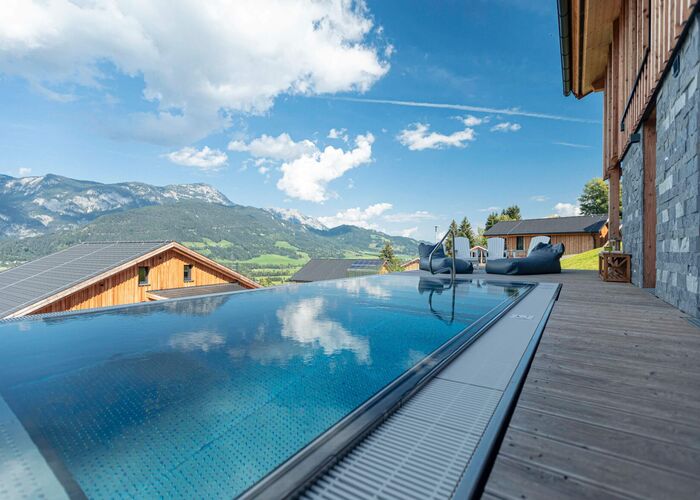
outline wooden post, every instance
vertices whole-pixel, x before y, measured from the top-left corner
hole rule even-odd
[[[619,242],[621,241],[619,212],[620,204],[620,166],[618,164],[610,170],[609,175],[609,239],[613,246],[613,250],[619,250]]]

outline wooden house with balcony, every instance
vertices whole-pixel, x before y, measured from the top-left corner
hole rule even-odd
[[[700,113],[698,98],[698,81],[700,69],[700,41],[697,0],[558,0],[564,94],[581,99],[594,92],[604,92],[604,101],[602,177],[609,181],[609,204],[610,240],[618,246],[620,241],[631,262],[631,280],[636,285],[653,290],[656,295],[689,314],[699,317],[700,297],[700,202],[698,117]],[[619,228],[620,185],[624,210],[621,235]]]

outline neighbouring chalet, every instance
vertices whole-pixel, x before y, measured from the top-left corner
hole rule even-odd
[[[621,238],[623,251],[631,256],[632,283],[652,290],[657,296],[690,314],[700,317],[700,182],[698,81],[700,68],[700,31],[698,19],[698,2],[694,0],[558,0],[564,95],[572,94],[580,99],[593,92],[604,92],[603,149],[602,175],[609,181],[610,240],[617,246]],[[622,236],[619,231],[620,184],[624,208]]]
[[[114,242],[82,243],[13,268],[0,273],[0,318],[13,318],[33,314],[50,313],[128,304],[173,297],[194,296],[236,290],[259,288],[258,284],[246,277],[172,240],[151,242]]]
[[[565,247],[565,255],[577,254],[603,246],[608,238],[607,215],[556,217],[510,221],[500,221],[484,232],[486,238],[496,237],[505,238],[505,247],[509,254],[515,257],[525,256],[530,244],[530,240],[536,236],[549,236],[552,244],[563,243]]]
[[[290,278],[290,282],[303,283],[336,279],[388,273],[388,269],[384,260],[378,259],[312,259]]]

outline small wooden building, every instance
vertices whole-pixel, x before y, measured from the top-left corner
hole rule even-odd
[[[401,266],[402,271],[410,271],[419,270],[420,259],[419,258],[415,258],[408,261],[402,263]]]
[[[565,255],[577,254],[603,246],[607,239],[607,215],[602,215],[590,216],[557,217],[511,221],[500,221],[483,233],[487,238],[500,237],[505,239],[505,245],[509,256],[518,257],[525,256],[529,247],[531,239],[536,236],[549,236],[552,244],[563,243],[565,247]]]
[[[46,256],[0,273],[0,318],[13,318],[27,315],[60,312],[136,303],[165,298],[168,294],[164,290],[187,290],[186,295],[199,295],[216,292],[257,288],[258,284],[246,277],[176,242],[170,241],[150,242],[113,242],[83,243]]]

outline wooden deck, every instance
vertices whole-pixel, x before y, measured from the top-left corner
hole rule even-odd
[[[686,315],[647,292],[631,285],[601,282],[594,271],[568,271],[558,275],[523,277],[533,281],[561,282],[563,287],[548,323],[484,492],[484,498],[700,498],[700,329],[688,323]],[[489,275],[489,279],[512,278]]]

